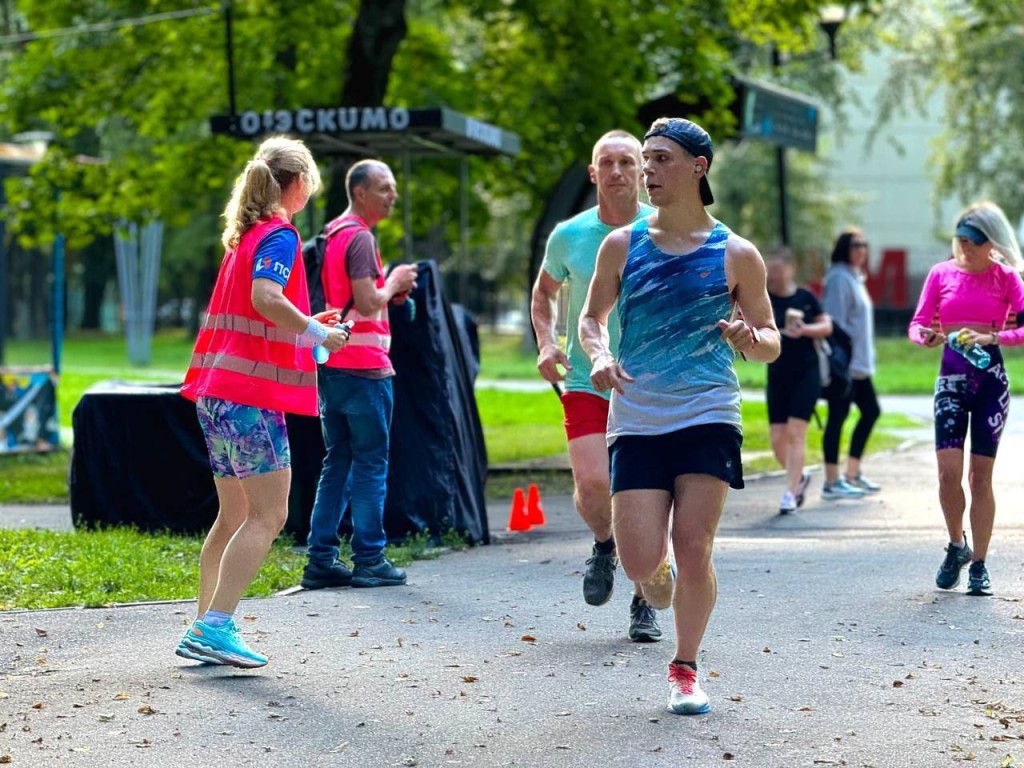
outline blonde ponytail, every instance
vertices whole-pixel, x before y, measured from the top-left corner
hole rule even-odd
[[[260,220],[282,212],[282,192],[298,179],[304,184],[309,194],[314,194],[320,187],[319,171],[308,148],[300,141],[282,137],[273,137],[265,140],[237,178],[223,215],[227,222],[221,238],[225,249],[235,248],[246,231]]]

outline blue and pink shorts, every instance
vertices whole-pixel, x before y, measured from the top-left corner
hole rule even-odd
[[[240,404],[204,396],[197,399],[197,414],[205,439],[214,477],[232,477],[243,479],[290,467],[290,450],[284,413]]]

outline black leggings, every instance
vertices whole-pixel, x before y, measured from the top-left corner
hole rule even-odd
[[[842,427],[849,414],[851,403],[857,405],[860,415],[852,435],[849,452],[850,458],[861,459],[869,437],[881,411],[871,378],[853,380],[850,395],[846,398],[828,401],[828,415],[823,437],[823,451],[825,464],[839,464],[839,449]]]

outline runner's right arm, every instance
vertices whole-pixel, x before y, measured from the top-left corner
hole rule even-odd
[[[565,370],[571,370],[571,366],[565,353],[560,346],[555,327],[558,295],[562,284],[542,268],[539,272],[532,292],[531,317],[539,352],[538,356],[537,367],[542,377],[551,384],[564,380],[564,376],[558,369],[559,364]]]
[[[598,253],[595,272],[590,285],[583,312],[580,318],[578,331],[581,344],[592,363],[591,381],[597,391],[606,391],[614,389],[623,394],[623,382],[634,381],[619,365],[610,350],[607,328],[607,320],[620,292],[622,271],[624,267],[629,246],[631,229],[627,227],[614,231],[605,238]]]

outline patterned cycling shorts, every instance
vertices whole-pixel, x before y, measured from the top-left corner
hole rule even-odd
[[[197,399],[197,413],[205,439],[214,477],[233,477],[243,479],[290,467],[290,451],[284,412],[267,410],[204,396]]]
[[[943,354],[939,377],[936,382],[934,403],[936,450],[951,449],[963,450],[968,430],[971,436],[971,454],[994,458],[1008,414],[1010,397],[1008,377],[998,346],[986,346],[991,358],[989,367],[982,370],[973,366],[958,353],[946,347]]]

